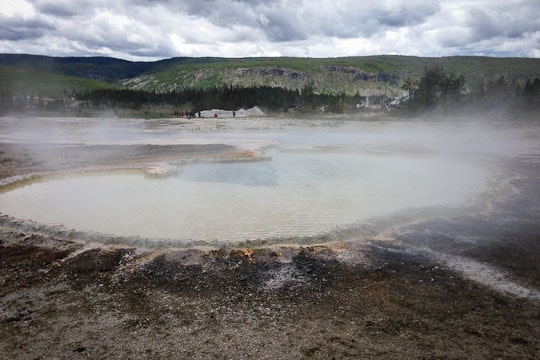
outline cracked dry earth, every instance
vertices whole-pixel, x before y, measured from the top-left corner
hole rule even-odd
[[[30,231],[13,223],[3,222],[0,233],[0,357],[18,359],[265,359],[538,359],[540,352],[540,221],[540,162],[522,160],[514,163],[514,170],[522,174],[514,185],[521,190],[485,213],[428,219],[423,222],[394,228],[386,241],[375,237],[325,245],[275,245],[257,248],[198,248],[155,250],[98,245],[57,238],[50,234]],[[10,158],[11,171],[4,168],[4,178],[20,168],[15,162],[27,159],[5,149],[1,156]]]

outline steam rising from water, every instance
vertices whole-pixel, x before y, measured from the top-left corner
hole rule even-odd
[[[118,174],[70,177],[37,183],[3,194],[0,200],[0,208],[10,214],[47,223],[61,222],[67,226],[82,230],[97,231],[125,236],[163,237],[184,240],[212,240],[239,241],[249,239],[303,236],[320,234],[357,221],[403,208],[440,205],[462,205],[470,195],[485,188],[486,171],[475,167],[437,159],[396,156],[377,156],[353,153],[309,151],[290,153],[271,151],[272,161],[257,163],[199,164],[187,165],[181,175],[164,179],[149,179],[139,174]]]
[[[247,130],[248,122],[232,122],[225,131],[197,129],[212,125],[210,121],[187,126],[173,123],[151,127],[138,121],[116,119],[108,137],[102,136],[94,120],[84,120],[75,127],[71,124],[52,131],[46,141],[61,142],[67,138],[60,129],[78,130],[70,141],[88,143],[223,143],[253,147],[274,145],[265,152],[272,157],[272,161],[185,165],[177,175],[159,179],[145,177],[141,174],[126,174],[116,173],[66,177],[35,183],[1,194],[0,211],[19,218],[31,219],[44,223],[63,223],[66,227],[86,231],[96,231],[118,235],[176,239],[180,241],[197,240],[242,241],[248,239],[284,238],[313,236],[333,232],[338,228],[403,209],[434,206],[463,207],[480,193],[489,189],[488,182],[492,174],[493,160],[534,148],[537,138],[526,132],[508,128],[497,130],[457,126],[452,124],[400,123],[387,124],[345,123],[338,127],[319,126],[315,129],[294,126],[283,129],[283,120],[251,120],[270,130]],[[28,141],[32,134],[12,130],[4,124],[4,136],[16,141]]]

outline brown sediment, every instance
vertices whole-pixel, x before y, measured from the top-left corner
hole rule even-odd
[[[168,161],[190,161],[242,157],[242,153],[234,146],[215,144],[193,145],[80,145],[73,144],[68,146],[49,144],[32,145],[28,144],[0,144],[0,178],[5,178],[13,176],[39,172],[48,172],[52,171],[107,168],[114,166],[121,166],[126,167]]]
[[[111,246],[58,237],[29,229],[6,226],[0,227],[0,354],[7,358],[33,359],[40,358],[188,358],[192,359],[253,358],[293,359],[366,358],[505,358],[534,359],[540,351],[540,303],[535,299],[498,290],[471,279],[437,254],[481,262],[505,271],[511,281],[532,289],[540,289],[540,230],[539,219],[540,163],[515,160],[511,170],[521,175],[513,180],[519,191],[503,201],[492,202],[490,212],[436,218],[391,229],[392,235],[318,245],[279,244],[225,248],[208,246],[179,249],[146,249],[127,246]],[[40,147],[18,144],[0,144],[0,178],[34,173],[77,170],[84,168],[147,163],[177,159],[202,159],[257,155],[223,145],[125,146],[70,146],[67,152],[65,147],[50,145]]]

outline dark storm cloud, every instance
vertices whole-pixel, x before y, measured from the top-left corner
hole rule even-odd
[[[346,1],[339,2],[325,1],[321,4],[311,1],[282,1],[278,0],[270,1],[248,0],[225,1],[221,0],[206,0],[200,1],[192,0],[185,2],[186,9],[190,14],[207,18],[211,22],[219,26],[229,26],[235,24],[243,24],[248,26],[259,27],[271,41],[291,41],[304,40],[313,35],[332,36],[347,38],[353,37],[359,34],[369,35],[374,33],[382,27],[396,27],[419,23],[438,11],[440,7],[437,2],[410,1],[402,4],[392,4]]]
[[[91,16],[94,10],[107,7],[107,3],[100,0],[75,0],[77,1],[69,0],[28,0],[32,5],[37,13],[55,18],[59,20],[71,18],[77,16]],[[116,5],[122,3],[122,1],[115,2],[110,2],[108,6],[111,10],[116,9]]]
[[[425,20],[430,16],[440,11],[440,6],[437,1],[425,2],[414,2],[413,1],[395,5],[384,8],[377,8],[373,9],[373,17],[382,25],[386,25],[390,27],[398,27],[417,24]]]
[[[514,50],[507,51],[508,47],[513,47],[517,49],[520,42],[522,52],[536,53],[540,51],[537,43],[534,39],[540,33],[540,21],[538,17],[530,15],[540,13],[540,2],[532,1],[519,1],[515,3],[505,2],[482,7],[470,7],[460,12],[462,21],[447,24],[453,26],[446,31],[442,30],[439,39],[443,47],[460,47],[464,49],[461,53],[474,53],[474,48],[478,49],[478,44],[482,43],[487,45],[500,47],[502,49],[484,49],[481,54],[503,54],[510,55]],[[522,47],[527,43],[529,47]]]
[[[74,16],[80,13],[80,8],[73,3],[69,4],[57,4],[53,2],[49,2],[45,3],[37,3],[36,8],[40,13],[50,15],[57,17],[69,17]]]
[[[510,3],[495,9],[490,14],[481,9],[475,8],[470,10],[467,23],[479,38],[491,38],[497,36],[502,36],[514,38],[519,37],[528,32],[536,32],[540,30],[540,17],[530,16],[530,14],[540,14],[540,2],[528,2],[521,7],[514,9]]]
[[[33,39],[40,38],[46,32],[54,30],[54,27],[43,21],[36,19],[13,19],[0,15],[0,40],[15,41],[21,41],[27,39]]]
[[[262,28],[269,40],[278,42],[304,40],[308,37],[305,27],[301,26],[301,22],[297,21],[295,22],[293,16],[273,13],[267,13],[269,14],[258,20]]]
[[[501,29],[497,25],[490,16],[483,11],[479,9],[471,9],[469,12],[469,19],[468,23],[472,29],[475,35],[476,39],[482,39],[491,38],[500,34]]]
[[[97,54],[139,59],[178,56],[258,56],[263,55],[318,56],[341,56],[383,53],[435,56],[475,52],[482,54],[499,53],[540,57],[539,41],[540,35],[540,0],[520,0],[509,2],[495,2],[488,0],[425,1],[421,0],[220,0],[89,0],[11,0],[0,8],[0,52],[51,52],[87,55]],[[35,39],[47,39],[47,46]]]

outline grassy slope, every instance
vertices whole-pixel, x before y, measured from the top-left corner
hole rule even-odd
[[[420,57],[381,55],[380,56],[325,58],[241,58],[235,59],[215,58],[171,59],[165,62],[157,62],[150,70],[158,74],[177,71],[181,69],[190,71],[206,69],[220,70],[238,68],[267,67],[280,67],[302,71],[316,71],[322,66],[329,66],[333,65],[345,67],[356,67],[370,73],[383,72],[401,76],[409,74],[413,76],[419,76],[426,66],[439,65],[450,71],[466,74],[473,72],[481,71],[487,74],[493,74],[514,72],[521,73],[535,73],[540,75],[540,59],[520,58],[459,57],[424,58]]]
[[[383,55],[377,56],[330,58],[211,58],[175,58],[154,62],[132,62],[104,57],[76,58],[57,58],[29,55],[0,54],[0,86],[8,86],[17,91],[45,95],[59,95],[66,89],[91,89],[112,86],[123,86],[128,88],[149,90],[161,92],[186,88],[202,88],[233,85],[244,86],[258,86],[263,85],[299,89],[312,82],[316,92],[333,93],[372,93],[389,89],[398,91],[402,80],[408,77],[419,78],[426,67],[437,65],[466,77],[468,85],[472,87],[483,79],[495,79],[501,76],[521,81],[540,76],[540,59],[520,58],[458,57],[428,58]],[[394,83],[384,82],[373,78],[374,73],[397,76],[398,81]],[[355,70],[353,72],[329,70],[331,66]],[[354,76],[360,73],[372,76],[367,80],[360,80]],[[285,70],[285,75],[273,73],[273,69]]]
[[[166,91],[188,87],[203,88],[211,86],[227,86],[233,83],[242,86],[265,85],[292,88],[301,88],[307,83],[313,81],[317,92],[338,92],[345,91],[349,93],[368,91],[382,85],[373,80],[365,81],[354,80],[355,76],[328,70],[330,66],[355,69],[359,72],[370,74],[383,74],[399,76],[398,84],[383,84],[397,90],[402,80],[408,77],[419,78],[426,67],[438,65],[449,71],[465,76],[471,86],[483,79],[495,79],[503,75],[510,80],[516,79],[520,81],[540,76],[540,59],[513,58],[463,57],[424,58],[405,56],[383,56],[331,58],[318,59],[310,58],[241,58],[237,59],[207,58],[191,59],[187,58],[171,59],[156,64],[143,76],[124,82],[125,86],[149,90]],[[302,78],[293,80],[283,77],[259,74],[256,69],[283,69],[302,74]],[[248,76],[238,77],[235,73],[235,69],[252,69]]]

